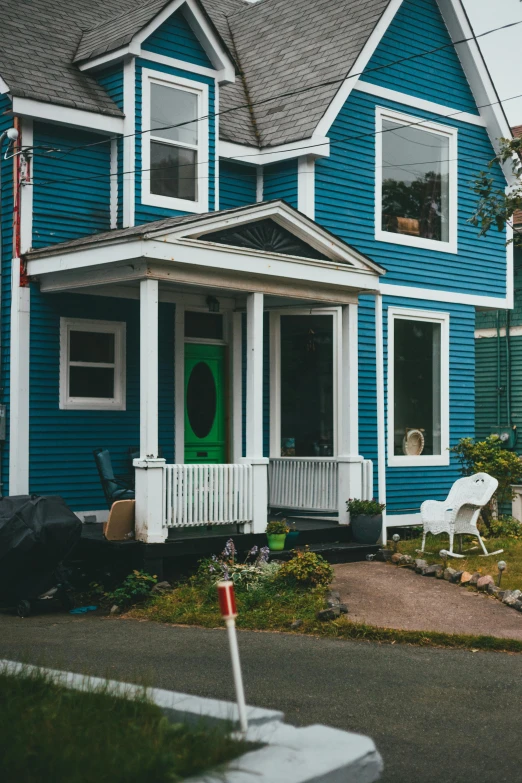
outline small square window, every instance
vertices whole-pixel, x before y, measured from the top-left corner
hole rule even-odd
[[[60,354],[60,409],[89,409],[125,410],[125,324],[120,322],[93,321],[81,319],[61,318]]]

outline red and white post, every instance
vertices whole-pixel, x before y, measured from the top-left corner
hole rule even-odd
[[[246,733],[248,726],[246,712],[246,706],[237,639],[235,621],[237,613],[234,590],[234,586],[232,581],[219,581],[217,585],[220,610],[222,616],[226,624],[229,642],[234,682],[238,707],[239,722],[242,733]]]

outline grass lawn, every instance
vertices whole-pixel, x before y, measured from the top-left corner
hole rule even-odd
[[[448,558],[448,565],[457,570],[465,570],[472,573],[479,572],[483,575],[490,574],[496,579],[498,575],[497,562],[503,559],[507,564],[507,568],[502,577],[501,587],[508,589],[522,589],[522,539],[507,538],[496,538],[484,539],[488,551],[493,552],[499,549],[503,549],[502,554],[489,557],[480,556],[481,548],[475,550],[463,559],[457,558]],[[449,549],[449,536],[445,534],[434,536],[428,534],[426,544],[426,551],[433,554],[420,554],[415,551],[420,549],[422,538],[400,541],[398,545],[398,552],[425,559],[430,563],[443,563],[439,553],[440,549]],[[469,550],[475,543],[472,537],[466,536],[463,542],[463,550]],[[455,551],[458,552],[458,536],[455,540]]]
[[[53,684],[44,674],[28,672],[15,676],[0,671],[0,779],[20,783],[83,783],[90,781],[109,783],[173,783],[219,765],[238,756],[249,748],[245,742],[229,738],[224,729],[170,723],[158,707],[142,697],[135,699],[122,699],[101,691],[79,692]]]
[[[292,632],[309,634],[322,637],[393,643],[397,642],[425,646],[441,646],[455,648],[522,652],[522,641],[502,639],[488,636],[457,635],[422,631],[404,631],[370,626],[360,623],[354,623],[344,616],[332,621],[322,622],[316,618],[317,611],[324,608],[328,590],[321,588],[303,590],[270,585],[256,590],[236,590],[236,597],[238,612],[237,627],[246,630]],[[160,596],[152,598],[146,603],[131,610],[126,616],[168,623],[200,626],[210,628],[224,627],[219,612],[215,588],[190,583],[181,585],[172,591]],[[297,629],[291,629],[291,624],[297,620],[303,621]]]

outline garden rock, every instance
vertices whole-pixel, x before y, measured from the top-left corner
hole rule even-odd
[[[522,600],[518,600],[511,606],[517,610],[517,611],[522,612]]]
[[[484,591],[488,590],[490,584],[494,586],[494,581],[492,575],[484,575],[477,580],[476,586],[479,591]]]
[[[150,592],[153,594],[162,594],[172,589],[170,583],[167,581],[163,581],[154,585]]]
[[[341,614],[348,614],[349,608],[348,610],[348,605],[344,603],[340,603],[339,606],[339,607]]]
[[[334,590],[331,590],[328,597],[334,600],[340,601],[340,594],[338,591]]]
[[[505,594],[503,598],[503,603],[509,606],[513,606],[520,598],[522,596],[522,592],[518,589],[513,591],[505,591]]]
[[[415,565],[414,559],[409,555],[401,555],[400,559],[399,564],[402,565],[409,567],[414,567]]]
[[[394,553],[391,558],[391,560],[392,562],[397,564],[400,562],[401,562],[402,555],[399,553]]]
[[[290,628],[293,630],[297,629],[302,626],[303,622],[303,620],[302,619],[298,619],[291,623]]]
[[[466,585],[470,584],[472,578],[472,574],[470,572],[464,571],[461,575],[460,584],[462,585]]]
[[[503,593],[503,591],[497,586],[495,584],[489,583],[487,587],[487,592],[497,598],[501,599],[501,593]]]
[[[436,564],[425,567],[421,572],[423,576],[435,576],[442,571],[442,566],[437,564]]]
[[[117,605],[113,605],[110,610],[110,614],[112,615],[119,614],[121,610],[121,608]]]
[[[469,585],[476,586],[478,582],[481,577],[481,573],[475,572],[469,581]]]
[[[452,577],[454,577],[458,572],[454,569],[451,567],[447,567],[444,569],[444,573],[443,575],[445,580],[450,581],[452,581]]]
[[[421,573],[422,571],[428,567],[427,561],[422,559],[416,559],[415,562],[415,569],[417,573]]]
[[[457,583],[457,584],[461,582],[461,579],[464,572],[460,571],[455,571],[455,573],[450,576],[449,579],[450,583]],[[454,569],[449,569],[452,570]]]
[[[317,619],[323,621],[327,621],[336,619],[340,616],[341,612],[340,607],[336,606],[337,607],[332,607],[322,610],[317,613]]]
[[[391,550],[387,549],[380,549],[375,556],[375,560],[382,562],[387,562],[391,560],[393,552]]]
[[[435,577],[438,579],[444,579],[444,567],[441,566],[439,570],[435,573]]]

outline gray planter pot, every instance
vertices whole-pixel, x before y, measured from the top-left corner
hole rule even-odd
[[[354,541],[358,543],[371,545],[377,543],[381,535],[382,529],[382,514],[376,515],[365,515],[351,516],[350,520]]]

